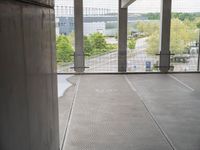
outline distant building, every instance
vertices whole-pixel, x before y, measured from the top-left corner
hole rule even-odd
[[[99,32],[105,35],[110,36],[116,36],[118,32],[118,21],[117,23],[118,18],[117,14],[117,10],[113,9],[97,8],[85,7],[83,8],[84,14],[83,12],[84,17],[84,21],[83,25],[84,29],[84,35],[88,35],[97,32]],[[55,3],[55,7],[56,27],[56,35],[67,35],[74,31],[74,11],[73,0],[56,0]],[[132,27],[137,21],[138,20],[145,20],[144,16],[140,14],[129,14],[129,24],[132,24]]]
[[[91,23],[84,23],[84,35],[88,35],[96,32],[101,32],[99,33],[105,34],[106,27],[106,23],[104,22],[93,22]]]
[[[55,8],[56,26],[56,35],[60,35],[62,34],[67,35],[74,31],[74,10],[73,1],[71,0],[56,0],[55,3]],[[98,32],[105,34],[106,32],[106,18],[102,19],[104,20],[97,21],[99,20],[95,17],[100,17],[101,15],[101,19],[107,15],[108,15],[113,12],[111,9],[100,8],[96,8],[84,7],[84,17],[88,18],[85,20],[84,21],[84,35],[88,35],[93,33]],[[92,19],[95,18],[95,20]]]
[[[69,33],[73,32],[74,28],[74,19],[71,17],[56,17],[56,35],[62,35],[60,34],[66,35],[71,34]]]

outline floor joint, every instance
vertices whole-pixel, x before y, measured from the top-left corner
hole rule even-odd
[[[138,96],[141,102],[144,106],[149,115],[151,119],[154,123],[155,126],[156,124],[156,126],[165,139],[166,141],[170,146],[172,150],[177,150],[174,145],[173,143],[162,128],[160,124],[158,122],[154,116],[148,108],[144,101],[143,102],[143,97],[138,93],[135,87],[131,82],[125,74],[124,77],[127,83],[133,92],[135,92]],[[132,88],[133,87],[135,88]]]

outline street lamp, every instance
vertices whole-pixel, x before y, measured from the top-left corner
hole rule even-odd
[[[197,23],[197,27],[199,30],[199,42],[198,43],[199,47],[198,54],[198,59],[197,70],[199,73],[200,67],[200,22]]]

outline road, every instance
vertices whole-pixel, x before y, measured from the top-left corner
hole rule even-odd
[[[128,65],[127,70],[131,72],[145,72],[146,70],[145,65],[146,67],[146,61],[152,62],[151,63],[151,65],[155,64],[158,59],[159,58],[155,56],[151,56],[147,55],[146,51],[147,45],[148,47],[146,40],[148,39],[146,38],[140,38],[142,39],[138,39],[136,43],[136,46],[134,50],[129,50],[128,53],[128,63],[127,63]]]
[[[155,57],[151,56],[148,56],[146,53],[147,44],[146,39],[148,38],[140,38],[142,39],[138,39],[136,43],[136,48],[133,50],[128,50],[127,63],[127,70],[130,72],[142,72],[146,71],[145,66],[146,61],[150,61],[152,65],[153,64],[156,63],[156,55]],[[92,59],[86,60],[86,66],[91,68],[86,69],[86,72],[117,72],[118,68],[118,54],[117,52],[113,52],[102,56],[97,57]]]

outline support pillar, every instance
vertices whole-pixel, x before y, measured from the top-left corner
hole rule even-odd
[[[57,84],[56,53],[55,42],[55,15],[53,7],[53,0],[33,2],[30,0],[23,1],[5,0],[0,2],[0,41],[1,45],[0,52],[0,67],[1,71],[0,76],[0,150],[59,150],[59,122]]]
[[[118,26],[119,30],[118,37],[119,38],[118,41],[118,72],[126,72],[127,66],[127,31],[128,15],[128,8],[121,8],[121,0],[119,0],[119,28]]]
[[[159,68],[161,72],[168,72],[170,68],[170,54],[171,56],[170,49],[170,38],[171,20],[171,10],[172,0],[162,0],[161,3],[161,21],[160,44],[160,64]]]
[[[84,72],[85,68],[85,60],[84,56],[83,39],[83,0],[74,0],[74,7],[75,23],[75,46],[74,61],[75,71],[78,72]]]

